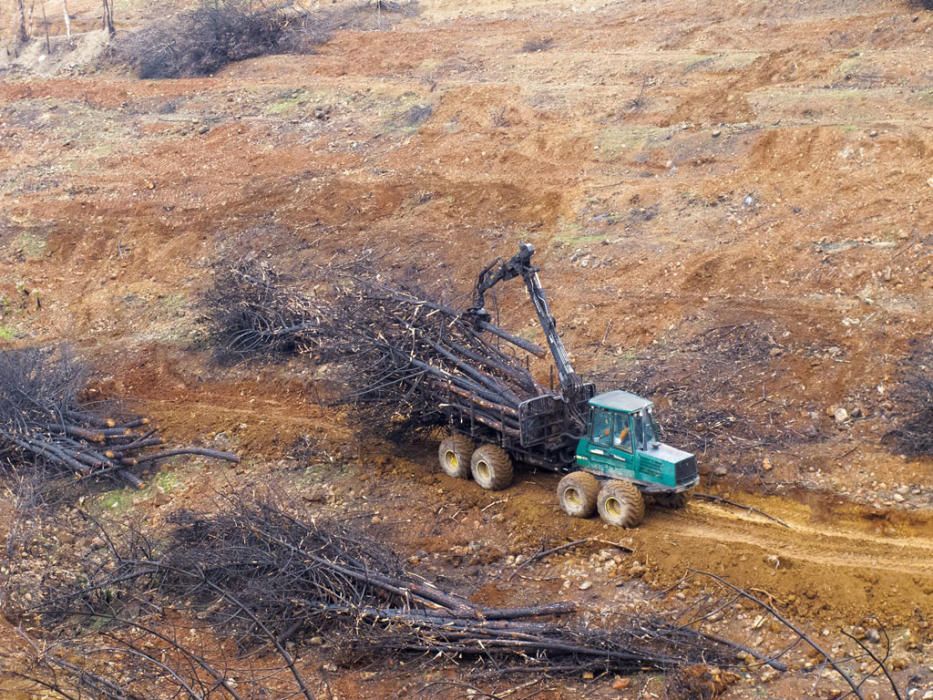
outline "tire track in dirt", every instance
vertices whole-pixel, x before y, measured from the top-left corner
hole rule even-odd
[[[574,520],[561,513],[554,494],[560,476],[536,473],[531,480],[520,480],[507,492],[506,518],[513,523],[511,538],[520,537],[525,553],[566,541],[585,538],[620,539],[635,547],[634,557],[648,569],[644,579],[655,588],[666,589],[686,579],[705,588],[703,579],[688,576],[691,571],[705,571],[720,575],[739,587],[765,592],[797,619],[821,620],[826,623],[857,624],[874,615],[887,625],[914,624],[925,619],[927,610],[933,609],[933,514],[926,511],[891,510],[881,511],[848,502],[835,496],[807,492],[784,496],[767,496],[751,493],[730,493],[730,498],[781,518],[792,527],[786,528],[753,513],[694,499],[684,511],[650,508],[644,522],[636,530],[607,530],[599,519]],[[504,495],[481,492],[474,484],[451,485],[444,484],[478,511]],[[535,532],[533,537],[521,537],[528,531]]]
[[[782,519],[792,527],[786,528],[753,513],[695,499],[681,512],[652,507],[640,528],[613,534],[633,540],[637,558],[648,566],[647,582],[662,589],[678,581],[691,569],[718,573],[739,586],[767,591],[799,617],[840,620],[850,624],[876,613],[889,624],[908,621],[933,606],[933,515],[925,511],[881,511],[844,501],[833,495],[808,492],[778,496],[736,492],[729,497]],[[491,534],[491,545],[519,544],[522,550],[538,549],[544,540],[555,543],[592,536],[605,538],[607,533],[599,519],[575,520],[561,513],[554,494],[560,475],[545,473],[526,474],[505,492],[488,493],[473,483],[438,477],[433,452],[427,444],[404,449],[359,437],[347,421],[310,401],[302,392],[284,394],[278,382],[247,383],[227,380],[196,388],[170,370],[173,382],[132,381],[133,394],[167,433],[182,440],[226,432],[243,455],[258,462],[286,453],[298,437],[309,435],[335,445],[362,442],[367,461],[357,465],[350,456],[347,467],[372,477],[371,462],[386,464],[378,490],[368,493],[369,503],[375,510],[392,502],[410,522],[432,522],[438,486],[453,492],[470,520],[482,521],[486,506],[507,496],[503,509],[509,528]],[[401,488],[410,495],[401,506],[393,497]],[[446,552],[445,535],[440,535],[439,549]],[[474,540],[480,533],[457,532]]]
[[[660,535],[666,534],[759,548],[764,552],[773,553],[792,562],[805,561],[825,567],[844,567],[862,570],[876,569],[907,574],[933,577],[933,539],[916,536],[879,536],[857,531],[815,526],[796,521],[790,522],[792,528],[785,528],[752,516],[737,516],[718,506],[693,502],[687,512],[670,514],[663,518],[656,517],[649,527]]]

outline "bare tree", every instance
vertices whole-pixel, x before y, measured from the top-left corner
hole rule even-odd
[[[17,4],[19,16],[18,37],[19,43],[25,43],[28,41],[29,37],[27,30],[27,25],[25,4],[24,0],[17,0]]]
[[[112,0],[102,0],[103,6],[103,13],[102,20],[103,28],[107,30],[108,34],[112,37],[116,32],[113,20],[113,13]]]
[[[71,32],[70,15],[67,0],[62,0],[62,8],[67,37],[70,39],[71,37]]]

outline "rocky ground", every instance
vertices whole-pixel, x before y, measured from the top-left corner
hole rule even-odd
[[[561,2],[441,0],[397,13],[353,6],[364,20],[334,33],[310,55],[267,56],[230,65],[212,77],[142,81],[125,68],[91,60],[101,37],[87,34],[3,66],[0,103],[0,344],[19,346],[69,340],[101,367],[100,391],[130,399],[171,437],[238,451],[245,459],[235,468],[181,459],[150,475],[145,492],[98,491],[86,496],[101,513],[156,522],[178,506],[210,506],[217,491],[272,485],[316,510],[350,513],[396,547],[412,566],[492,605],[527,599],[579,599],[593,622],[619,610],[671,609],[694,602],[716,587],[686,572],[703,569],[765,594],[811,632],[844,650],[843,628],[872,642],[885,629],[894,641],[891,668],[905,697],[930,699],[933,499],[930,456],[912,454],[893,435],[918,409],[904,399],[903,387],[929,368],[923,352],[933,337],[933,177],[931,149],[933,14],[902,1]],[[365,259],[385,274],[464,295],[486,261],[513,253],[520,239],[535,242],[543,280],[578,370],[606,388],[631,387],[654,397],[669,441],[698,452],[704,491],[756,507],[786,524],[720,503],[695,500],[683,512],[653,511],[639,530],[621,532],[560,516],[554,495],[557,476],[526,473],[510,491],[494,494],[435,474],[432,444],[392,445],[357,424],[353,413],[318,404],[330,373],[306,360],[218,367],[204,343],[197,303],[217,264],[246,253],[261,255],[300,281],[318,267]],[[327,671],[327,653],[312,648],[304,657],[310,673],[336,697],[411,697],[427,681],[403,667]],[[798,654],[788,675],[742,666],[725,697],[829,697],[842,686],[818,661]],[[663,697],[666,679],[649,674],[631,679],[554,680],[505,696],[518,682],[475,682],[505,697]],[[534,317],[518,285],[496,296],[503,324],[534,338]],[[767,649],[782,638],[750,608],[719,625]],[[598,544],[566,551],[510,574],[539,549],[586,537],[625,543],[634,555]],[[117,30],[145,26],[157,9],[117,4]],[[75,33],[93,29],[98,3],[72,1]],[[30,554],[40,563],[52,552],[52,533],[38,534]],[[20,520],[8,499],[0,508],[4,530]],[[883,681],[869,680],[865,697],[891,697]]]

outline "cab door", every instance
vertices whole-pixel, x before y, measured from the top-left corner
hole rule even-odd
[[[634,434],[631,415],[624,413],[614,413],[613,418],[612,443],[610,455],[615,465],[629,473],[625,475],[630,477],[634,476],[635,464],[635,458],[633,438]]]
[[[594,409],[592,416],[592,425],[589,454],[604,466],[606,475],[624,478],[634,478],[634,458],[631,419],[629,414],[600,409]]]

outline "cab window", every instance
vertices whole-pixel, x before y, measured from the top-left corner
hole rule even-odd
[[[595,410],[593,413],[593,427],[592,438],[595,443],[608,447],[612,446],[613,424],[613,416],[610,412],[603,410]]]
[[[643,415],[639,413],[634,416],[634,427],[636,444],[643,448],[645,444],[645,429]]]
[[[617,414],[615,417],[613,432],[613,447],[628,453],[632,453],[632,437],[630,433],[629,422],[629,416],[626,414]]]

